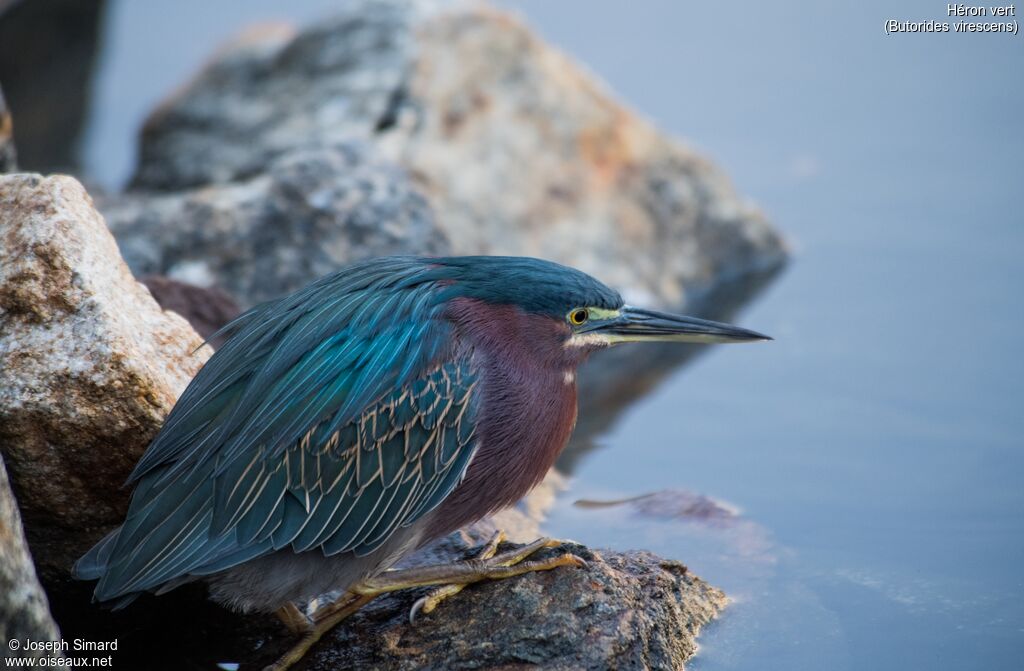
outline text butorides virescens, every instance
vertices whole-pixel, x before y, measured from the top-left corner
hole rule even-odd
[[[767,339],[762,334],[724,324],[626,306],[618,293],[580,271],[538,259],[509,257],[387,258],[357,263],[284,298],[254,307],[225,328],[228,339],[190,383],[131,475],[135,488],[126,520],[76,563],[77,577],[98,580],[94,597],[123,606],[144,590],[160,593],[192,580],[207,580],[213,600],[240,611],[275,611],[305,638],[275,668],[294,662],[325,631],[379,593],[415,586],[442,586],[416,606],[426,611],[467,583],[578,563],[570,554],[543,561],[526,561],[546,540],[495,556],[498,537],[483,550],[484,562],[398,570],[385,570],[420,546],[517,501],[543,478],[568,440],[576,419],[576,368],[593,351],[619,343],[652,341],[733,342]],[[294,605],[339,589],[347,595],[308,616]]]

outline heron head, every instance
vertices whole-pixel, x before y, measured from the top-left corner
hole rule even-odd
[[[484,256],[447,258],[441,263],[457,269],[457,294],[494,306],[513,307],[524,318],[543,318],[550,324],[549,335],[537,338],[555,338],[562,350],[582,354],[619,344],[636,342],[729,343],[771,340],[768,336],[754,331],[719,322],[626,305],[619,293],[587,274],[575,269],[535,258]],[[503,317],[490,325],[494,329],[515,328],[514,317]]]

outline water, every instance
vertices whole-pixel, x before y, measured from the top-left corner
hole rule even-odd
[[[777,337],[770,345],[722,347],[695,361],[625,413],[592,451],[577,462],[571,487],[552,516],[549,531],[599,546],[644,547],[681,560],[735,598],[725,616],[704,633],[694,669],[1012,669],[1024,664],[1024,447],[1021,405],[1024,365],[1017,350],[1024,327],[1024,218],[1020,210],[1024,171],[1022,38],[1004,35],[884,35],[884,20],[945,20],[945,2],[863,3],[556,3],[533,0],[512,2],[547,38],[582,61],[633,107],[714,157],[793,241],[793,267],[741,317],[742,323]],[[266,1],[235,7],[192,1],[171,3],[113,3],[84,155],[91,176],[108,186],[122,183],[131,166],[132,132],[151,105],[197,66],[221,38],[252,19],[286,16],[308,20],[334,3],[306,0],[285,11]],[[732,523],[713,525],[635,517],[626,509],[580,509],[571,504],[577,498],[620,498],[665,488],[689,489],[736,505],[742,515]]]
[[[771,346],[720,348],[687,367],[626,414],[574,473],[573,489],[550,524],[551,531],[599,545],[644,546],[681,559],[737,599],[727,615],[704,635],[696,669],[906,669],[1021,668],[1024,658],[1024,505],[1021,395],[1024,367],[1016,350],[1023,325],[1024,221],[1020,211],[1024,148],[1019,124],[1024,115],[1024,80],[1019,69],[1024,41],[1006,36],[884,35],[880,26],[892,11],[877,3],[795,8],[765,5],[646,3],[629,15],[613,6],[596,7],[584,18],[563,4],[523,4],[548,37],[578,56],[654,121],[707,149],[794,240],[797,252],[792,268],[742,317],[742,323],[776,336]],[[681,486],[739,505],[747,526],[714,530],[677,522],[639,523],[634,516],[570,508],[573,497],[610,498]],[[946,4],[902,3],[897,17],[941,18]],[[610,50],[613,35],[628,38]]]

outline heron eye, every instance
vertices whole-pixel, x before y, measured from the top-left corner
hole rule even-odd
[[[571,324],[578,326],[583,324],[589,319],[589,313],[587,309],[583,308],[572,310],[569,315],[569,320]]]

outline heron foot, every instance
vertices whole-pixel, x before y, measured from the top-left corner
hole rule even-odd
[[[444,600],[461,592],[467,585],[477,581],[501,579],[535,571],[548,570],[562,566],[585,566],[585,560],[570,554],[559,555],[542,561],[523,562],[529,557],[541,549],[560,545],[562,541],[546,538],[542,538],[520,548],[496,555],[498,546],[505,538],[504,533],[498,532],[471,562],[479,564],[478,572],[459,573],[458,579],[467,578],[467,580],[445,584],[416,601],[410,610],[409,619],[412,623],[418,615],[430,613]],[[453,565],[461,569],[460,565]]]
[[[508,578],[535,571],[548,570],[562,566],[586,566],[586,561],[575,555],[568,553],[537,561],[523,561],[541,549],[560,545],[561,541],[545,538],[541,538],[525,546],[484,559],[474,558],[450,564],[425,566],[387,571],[363,582],[352,588],[353,592],[364,595],[377,595],[398,590],[420,587],[459,585],[463,586],[482,581]]]
[[[546,538],[542,538],[522,547],[498,554],[498,547],[505,538],[504,532],[497,532],[482,548],[474,558],[448,564],[389,570],[350,588],[349,593],[335,601],[319,608],[308,618],[299,611],[298,615],[307,620],[306,628],[298,628],[303,637],[274,664],[265,667],[264,671],[284,671],[301,659],[324,634],[378,596],[398,590],[422,587],[438,587],[414,604],[410,612],[410,621],[420,613],[430,613],[443,600],[460,592],[466,585],[482,581],[508,578],[536,571],[548,570],[563,566],[585,566],[586,562],[578,556],[568,553],[536,561],[525,561],[540,549],[559,546],[562,541]],[[295,614],[283,615],[284,607],[277,614],[288,624],[286,617],[294,619]]]
[[[410,625],[420,612],[428,613],[435,609],[438,604],[445,599],[461,592],[465,584],[449,584],[438,588],[416,601],[410,610],[409,615]],[[500,543],[506,540],[506,534],[499,529],[476,555],[473,559],[482,560],[490,559],[496,554]]]

